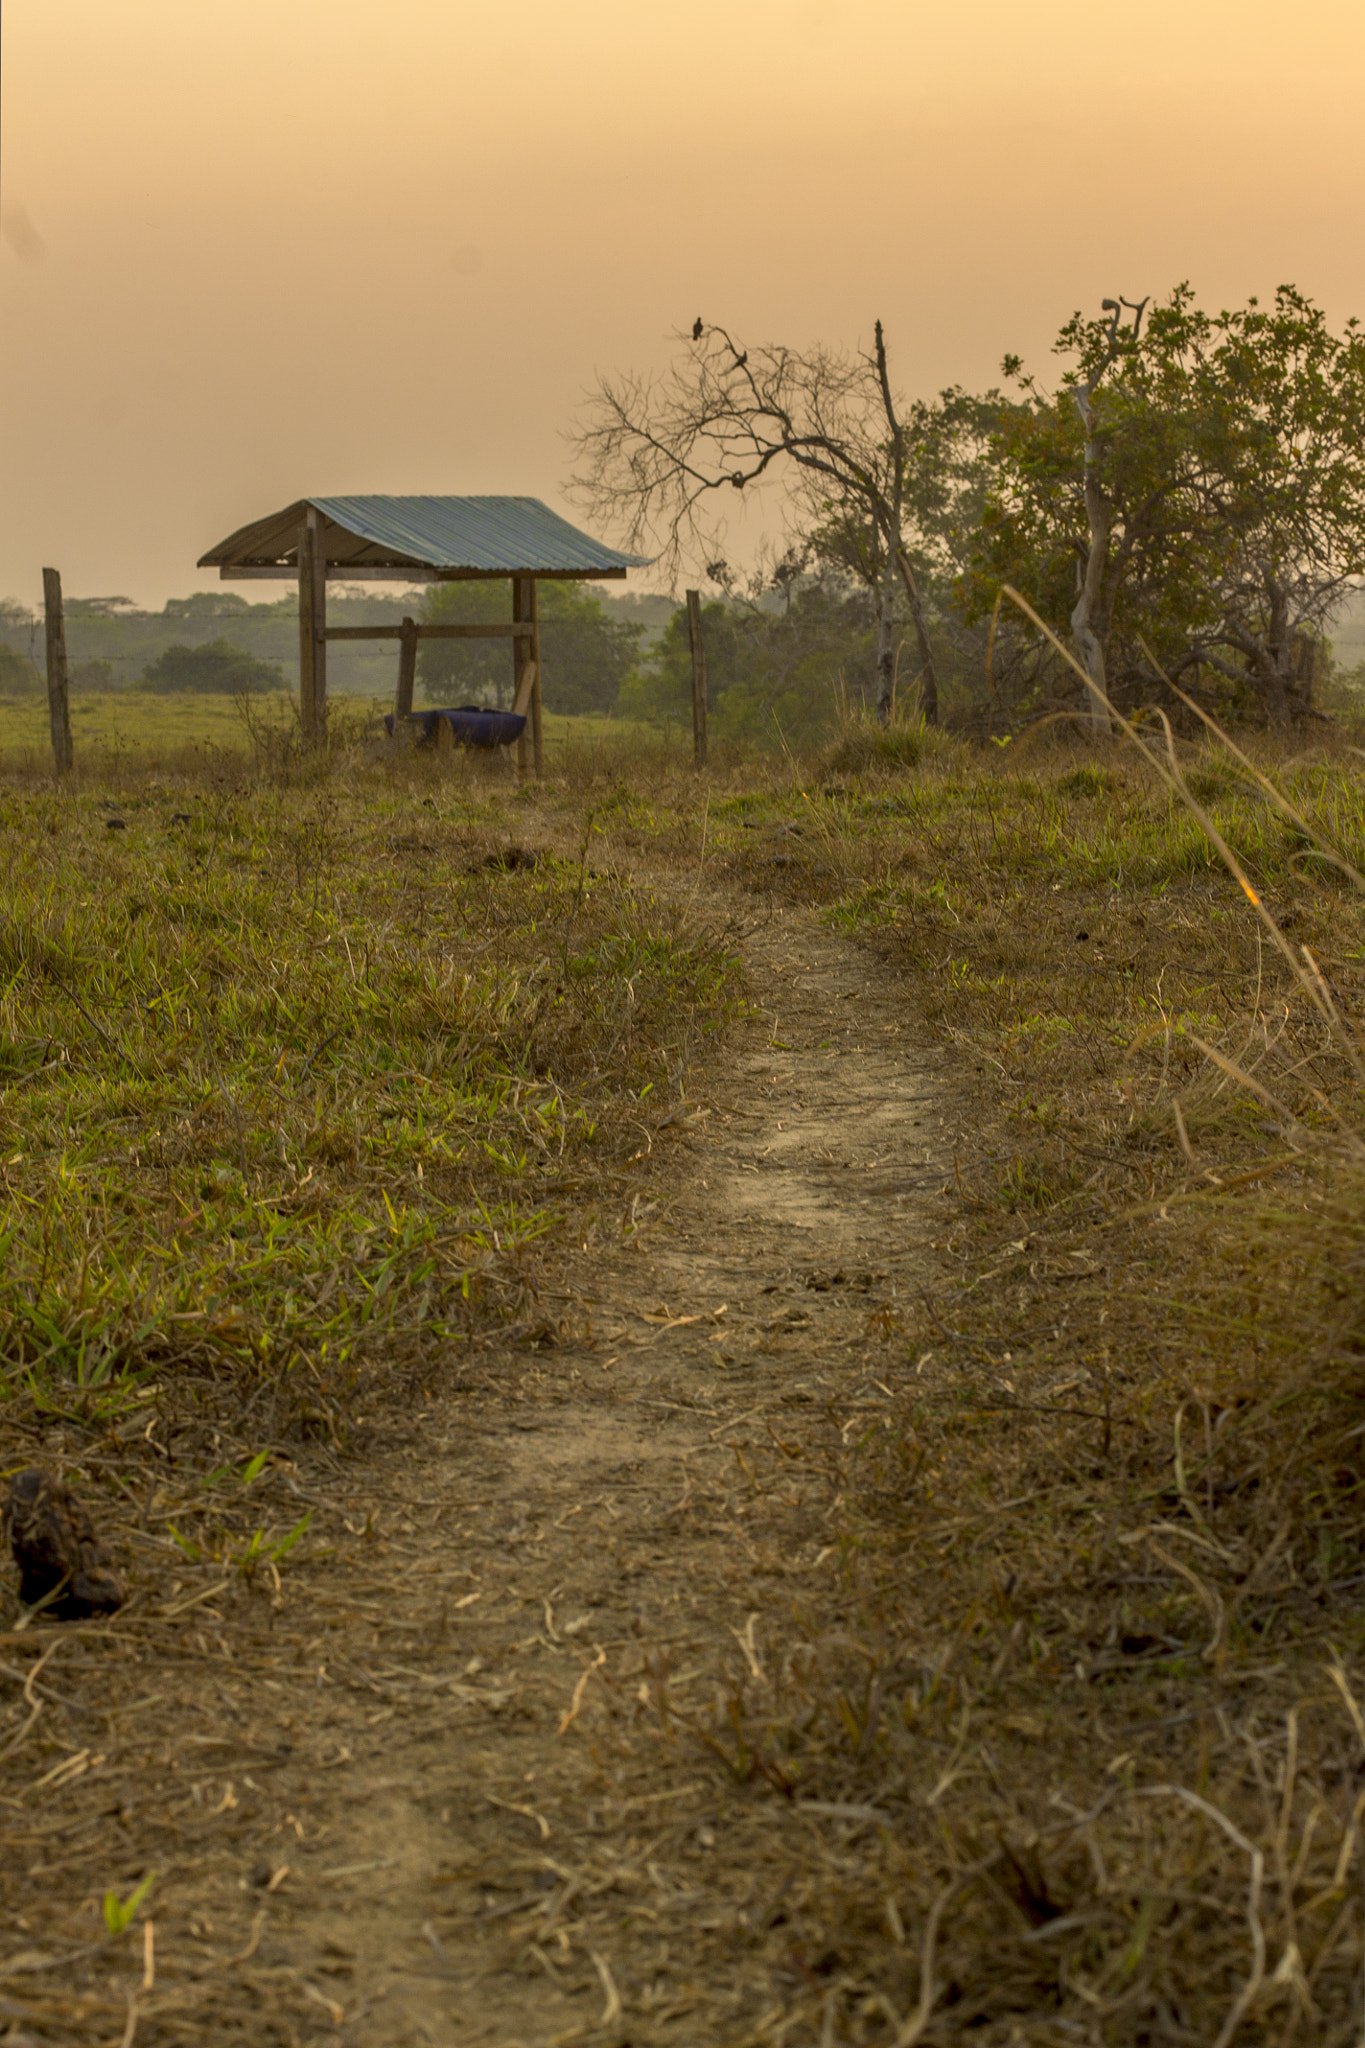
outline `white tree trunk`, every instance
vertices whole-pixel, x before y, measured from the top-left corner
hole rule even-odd
[[[1074,393],[1085,431],[1084,464],[1084,495],[1089,533],[1089,547],[1077,602],[1070,619],[1081,662],[1089,679],[1088,697],[1091,726],[1109,733],[1110,716],[1106,701],[1107,683],[1104,646],[1098,630],[1103,596],[1103,579],[1108,560],[1110,537],[1110,510],[1099,480],[1102,451],[1093,433],[1093,414],[1089,389]]]

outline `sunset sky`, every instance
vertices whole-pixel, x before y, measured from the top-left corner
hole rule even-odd
[[[125,594],[149,606],[211,582],[194,559],[237,525],[304,495],[360,491],[530,492],[565,510],[566,430],[597,370],[659,365],[698,312],[748,339],[859,344],[883,318],[906,393],[993,382],[1006,349],[1046,368],[1050,339],[1071,310],[1192,281],[1205,303],[1228,305],[1292,279],[1339,321],[1365,310],[1365,4],[1353,0],[1153,0],[1119,10],[1065,0],[726,0],[601,0],[589,9],[524,0],[513,10],[461,0],[233,0],[5,0],[0,185],[5,487],[0,504],[0,592],[36,602],[47,562],[74,595]]]

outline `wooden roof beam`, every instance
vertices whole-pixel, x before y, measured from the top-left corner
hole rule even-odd
[[[572,580],[593,582],[626,579],[626,569],[558,570],[436,570],[418,565],[349,565],[343,562],[327,562],[326,573],[329,580],[358,582],[369,581],[420,583],[467,581],[506,581],[515,573],[532,575],[538,580]],[[290,563],[222,564],[219,570],[220,580],[270,580],[297,581],[298,565]]]

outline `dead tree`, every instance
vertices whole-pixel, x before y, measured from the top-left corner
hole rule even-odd
[[[876,627],[876,699],[880,717],[890,716],[895,666],[894,616],[897,585],[903,586],[918,641],[922,713],[929,722],[938,719],[938,677],[903,527],[919,449],[893,394],[881,322],[870,356],[823,349],[801,352],[776,346],[741,348],[724,328],[697,323],[681,357],[661,379],[627,375],[602,380],[575,439],[579,461],[573,484],[598,519],[624,531],[632,546],[653,549],[674,581],[686,560],[716,555],[725,492],[741,492],[787,470],[793,506],[871,593]],[[856,533],[866,542],[841,557],[837,537]]]

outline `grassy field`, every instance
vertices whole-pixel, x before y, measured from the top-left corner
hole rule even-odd
[[[368,1362],[402,1373],[523,1296],[521,1261],[631,1137],[609,1099],[676,1095],[701,1044],[733,1008],[732,963],[690,945],[667,906],[562,859],[518,867],[516,805],[469,788],[339,790],[330,781],[290,794],[221,777],[202,787],[148,783],[119,795],[12,788],[5,801],[6,891],[0,922],[0,1073],[6,1085],[3,1353],[33,1399],[118,1415],[168,1358],[218,1363],[268,1391],[267,1430],[301,1417],[336,1435]]]
[[[220,753],[252,756],[297,731],[294,701],[281,693],[252,699],[248,716],[234,697],[203,694],[161,694],[131,689],[116,692],[75,695],[71,708],[73,742],[79,762],[108,774],[125,758],[144,768],[194,768],[196,761],[208,765]],[[40,768],[51,758],[47,702],[36,695],[0,700],[0,768]],[[637,733],[631,721],[549,714],[544,719],[545,740],[552,750],[584,746]],[[392,700],[335,695],[331,703],[332,720],[344,746],[357,744],[365,735],[377,736]]]
[[[358,733],[324,762],[278,766],[189,728],[171,764],[131,749],[85,764],[66,791],[20,761],[0,784],[0,1060],[5,1257],[0,1287],[0,1461],[11,1469],[54,1443],[110,1509],[146,1496],[145,1436],[175,1439],[160,1515],[187,1554],[251,1575],[262,1558],[308,1572],[304,1528],[220,1481],[258,1459],[363,1458],[366,1430],[488,1344],[563,1340],[544,1320],[547,1282],[628,1241],[661,1131],[771,1034],[747,997],[744,932],[781,904],[815,909],[825,933],[898,989],[906,1024],[969,1106],[920,1295],[881,1313],[877,1342],[899,1366],[879,1425],[854,1431],[832,1412],[819,1476],[836,1579],[772,1620],[765,1658],[789,1675],[780,1697],[741,1677],[694,1726],[693,1767],[747,1798],[779,1870],[794,1801],[899,1820],[830,1865],[801,1937],[807,2018],[734,2040],[1341,2044],[1359,2038],[1365,1757],[1365,1141],[1365,933],[1355,872],[1365,866],[1365,780],[1356,751],[1328,733],[1310,747],[1181,745],[1172,789],[1160,755],[1043,732],[980,753],[933,734],[852,730],[822,758],[691,771],[662,745],[571,721],[544,789],[521,790],[465,758],[376,762]],[[801,1452],[778,1433],[750,1473],[756,1514]]]

